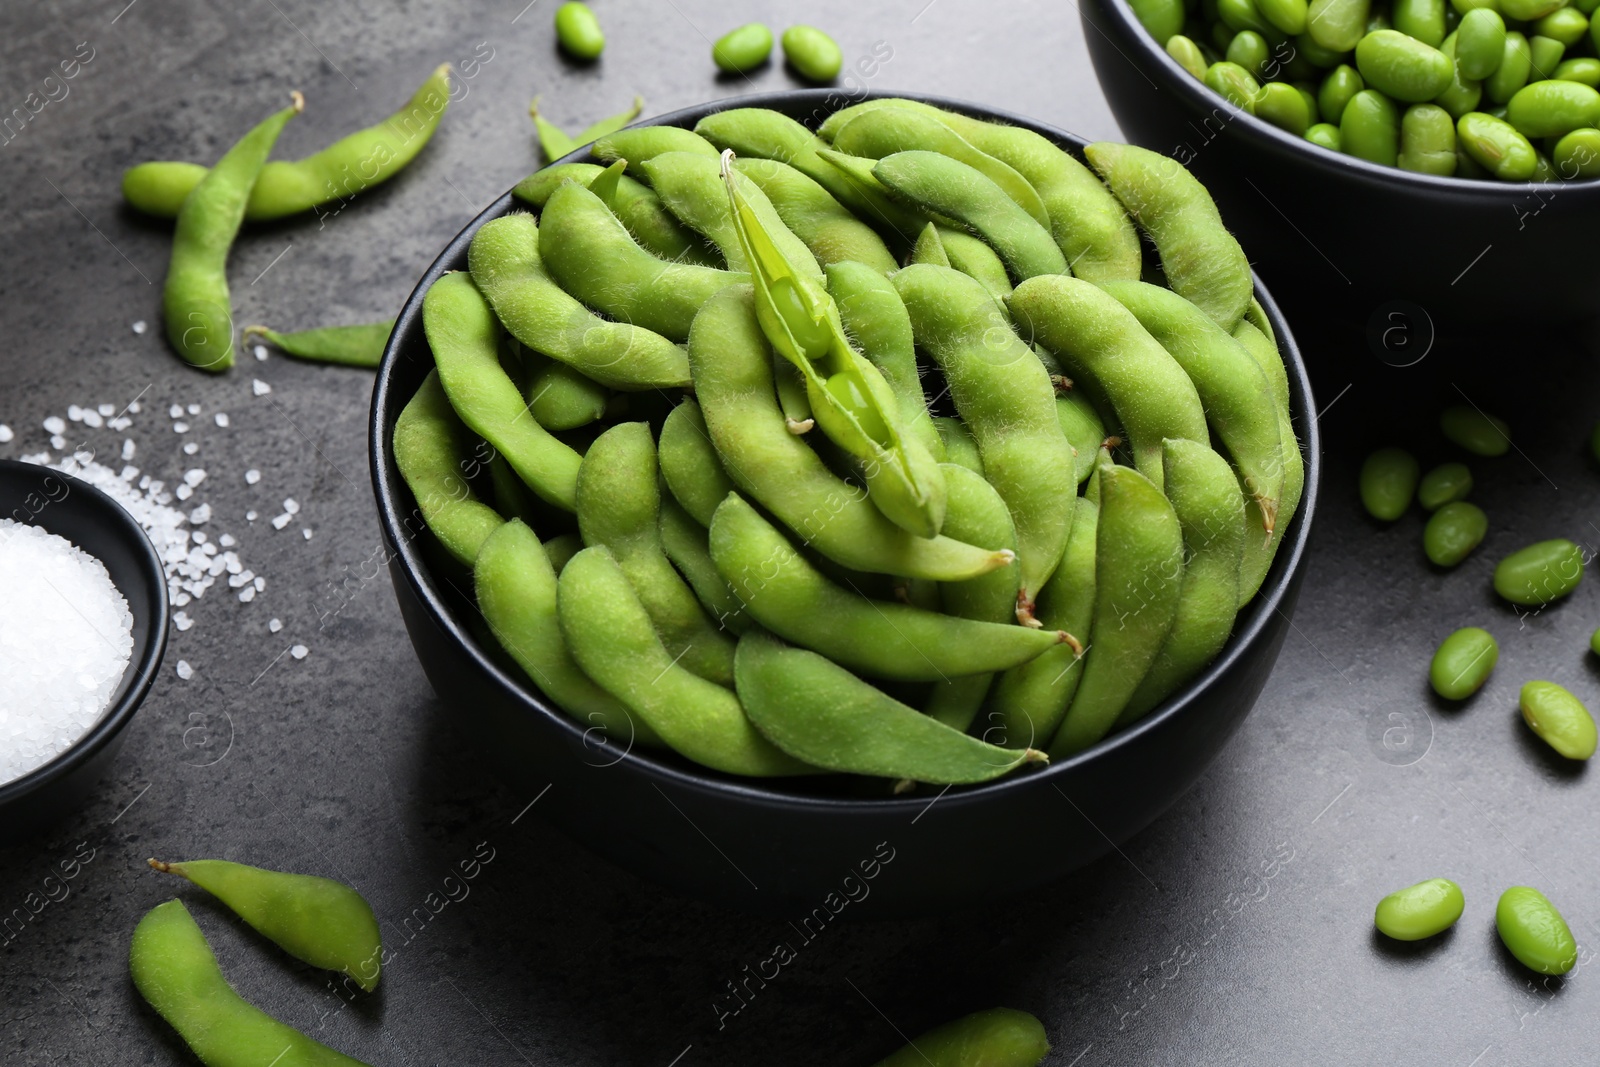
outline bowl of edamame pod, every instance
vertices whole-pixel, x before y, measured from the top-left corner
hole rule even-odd
[[[1588,238],[1600,217],[1600,70],[1585,0],[1097,0],[1080,8],[1092,61],[1119,125],[1133,141],[1179,159],[1205,182],[1246,247],[1293,313],[1330,317],[1413,341],[1431,329],[1453,334],[1487,323],[1570,321],[1594,315],[1600,270]]]
[[[486,761],[569,834],[647,879],[737,908],[779,914],[895,915],[948,909],[1027,890],[1095,859],[1154,819],[1194,782],[1247,715],[1277,658],[1298,588],[1320,468],[1309,382],[1287,325],[1194,178],[1160,157],[955,101],[815,90],[753,96],[678,112],[619,132],[531,176],[485,210],[441,253],[401,311],[378,374],[369,431],[374,483],[401,615],[436,693],[483,746]],[[1166,268],[1144,261],[1142,227]]]

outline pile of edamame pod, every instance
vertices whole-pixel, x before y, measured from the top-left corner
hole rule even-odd
[[[1386,165],[1428,174],[1523,182],[1600,177],[1600,60],[1595,53],[1600,34],[1589,22],[1597,0],[1180,0],[1130,0],[1140,22],[1182,67],[1237,107],[1325,148]]]
[[[478,606],[494,638],[546,696],[578,721],[624,743],[664,747],[713,770],[752,777],[844,772],[909,783],[972,783],[1084,749],[1148,712],[1214,658],[1263,580],[1300,497],[1304,468],[1289,414],[1287,375],[1244,256],[1203,187],[1175,161],[1126,144],[1090,144],[1087,166],[1037,133],[895,98],[838,110],[815,132],[775,110],[735,107],[686,128],[633,126],[597,140],[591,162],[537,171],[514,190],[527,208],[486,223],[471,241],[467,270],[443,275],[424,296],[422,320],[436,366],[396,420],[395,462],[439,545],[472,570]]]

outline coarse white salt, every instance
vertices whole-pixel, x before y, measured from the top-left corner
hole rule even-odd
[[[176,487],[175,492],[178,500],[185,501],[189,499],[193,494],[193,487],[186,484],[181,484]]]
[[[261,478],[261,472],[257,469],[252,468],[245,471],[245,480],[247,484],[253,485],[258,483]]]
[[[187,455],[195,455],[199,450],[199,445],[195,442],[187,442],[182,449],[183,453]]]
[[[8,443],[14,439],[14,432],[10,427],[0,422],[0,443]]]
[[[287,498],[283,500],[282,505],[285,512],[291,515],[297,514],[300,510],[300,506],[294,498]]]
[[[252,379],[252,390],[254,395],[259,396],[265,395],[271,393],[271,386],[267,383],[259,379]]]
[[[258,517],[258,512],[252,509],[245,512],[245,517],[248,522],[254,522]]]
[[[258,344],[253,346],[252,353],[257,361],[265,361],[268,357],[268,351],[265,346]]]
[[[102,426],[104,420],[97,411],[90,409],[84,409],[82,413],[82,420],[86,426],[93,428],[98,428]]]
[[[218,539],[219,543],[225,548],[234,546],[237,542],[235,538],[230,534],[224,533]]]
[[[142,406],[139,400],[136,399],[129,402],[125,410],[130,413],[136,414],[142,412]]]
[[[304,644],[295,644],[290,650],[291,656],[297,660],[306,658],[308,654],[309,650]]]
[[[268,626],[269,632],[276,633],[281,631],[283,624],[279,618],[274,617],[269,621]]]
[[[136,446],[134,441],[130,438],[123,441],[121,452],[121,458],[125,461],[133,460],[136,450]]]
[[[58,416],[53,415],[44,419],[42,425],[47,432],[53,435],[58,435],[64,432],[66,425],[63,419]]]
[[[257,592],[264,592],[266,585],[266,579],[262,576],[256,576],[253,580],[253,586]]]
[[[36,527],[0,518],[0,739],[0,782],[10,781],[40,766],[66,750],[98,720],[109,704],[132,656],[132,616],[125,601],[112,582],[103,564],[67,540]]]
[[[214,417],[215,424],[219,427],[225,428],[230,425],[230,420],[228,414],[224,412],[219,412]]]
[[[186,471],[183,476],[183,481],[191,487],[197,487],[206,477],[206,470],[198,468],[194,468]]]
[[[187,405],[187,413],[191,415],[197,415],[201,413],[202,409],[200,404],[196,403],[191,403]]]
[[[176,671],[180,679],[187,680],[191,679],[194,675],[194,671],[191,665],[185,660],[180,659],[177,664]]]
[[[173,423],[172,427],[175,432],[181,434],[186,433],[190,428],[188,423],[183,421],[178,421]]]
[[[97,405],[97,410],[100,415],[108,418],[114,415],[116,410],[114,405],[109,403],[105,403]]]
[[[173,613],[173,622],[177,630],[181,631],[187,631],[193,624],[193,620],[188,616],[186,612],[180,609]]]
[[[59,434],[51,435],[50,442],[52,448],[59,450],[65,449],[66,445],[65,438]]]
[[[184,413],[183,406],[179,404],[172,404],[169,408],[169,417],[175,420],[181,418]]]
[[[202,525],[210,521],[212,510],[209,503],[202,503],[190,510],[188,518],[192,525]]]
[[[313,535],[313,531],[309,528],[303,528],[301,532],[302,532],[303,539],[308,541],[312,539]]]
[[[272,518],[271,523],[274,528],[281,531],[292,521],[293,515],[286,512]]]
[[[77,404],[69,404],[67,410],[67,417],[69,421],[80,422],[83,417],[83,410]]]
[[[256,589],[253,586],[245,588],[238,593],[238,601],[247,603],[252,601],[256,594]]]
[[[143,320],[136,320],[131,327],[132,331],[137,335],[141,335],[145,333],[147,328],[147,323]]]

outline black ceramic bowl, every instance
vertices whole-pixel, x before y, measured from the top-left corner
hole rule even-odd
[[[842,909],[855,918],[928,912],[995,899],[1040,885],[1098,857],[1145,826],[1190,787],[1251,709],[1278,655],[1296,597],[1318,485],[1318,447],[1309,382],[1287,324],[1264,289],[1256,289],[1281,341],[1292,384],[1292,404],[1308,459],[1305,499],[1260,594],[1242,614],[1223,654],[1201,677],[1135,726],[1070,759],[990,784],[898,798],[822,796],[801,783],[732,778],[672,756],[603,744],[547,701],[483,634],[470,597],[470,576],[433,546],[394,463],[391,441],[396,418],[433,365],[420,320],[423,294],[443,272],[465,268],[468,245],[477,228],[515,206],[509,193],[482,212],[439,256],[402,309],[376,380],[369,441],[375,490],[397,598],[410,636],[435,690],[519,795],[539,799],[538,811],[597,852],[646,878],[729,906],[791,917]],[[814,124],[848,101],[834,91],[806,90],[748,97],[676,112],[655,122],[687,127],[722,106],[768,106]],[[1027,119],[925,96],[930,103],[1030,128],[1077,152],[1083,141]]]
[[[166,646],[169,610],[163,565],[142,527],[119,505],[96,487],[46,466],[0,459],[0,518],[35,525],[64,538],[103,563],[112,581],[126,601],[133,618],[131,660],[106,712],[76,743],[48,763],[19,778],[0,785],[0,841],[10,842],[29,837],[79,806],[109,768],[121,746],[125,730],[152,684]]]
[[[1211,190],[1228,224],[1296,322],[1313,313],[1365,326],[1427,328],[1418,306],[1440,333],[1459,334],[1483,323],[1568,321],[1593,315],[1600,306],[1600,257],[1594,253],[1594,235],[1600,223],[1600,181],[1535,184],[1430,176],[1382,166],[1315,146],[1233,106],[1182,69],[1141,25],[1125,0],[1085,0],[1079,8],[1092,61],[1113,113],[1127,139],[1183,161]]]

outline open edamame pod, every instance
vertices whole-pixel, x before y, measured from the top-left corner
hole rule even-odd
[[[718,569],[757,621],[781,638],[822,653],[839,664],[875,677],[912,681],[935,681],[957,676],[1002,670],[1028,660],[1058,643],[1076,641],[1068,633],[958,618],[900,603],[875,601],[831,582],[747,502],[732,493],[718,509],[710,530],[710,550]]]
[[[1017,287],[1009,306],[1021,332],[1053,353],[1076,382],[1091,382],[1107,398],[1133,449],[1136,467],[1159,488],[1163,479],[1161,442],[1168,437],[1204,441],[1210,439],[1204,409],[1194,383],[1175,359],[1114,296],[1098,286],[1065,276],[1034,278]]]
[[[1006,565],[1015,557],[1012,553],[990,551],[946,537],[920,538],[891,523],[859,487],[834,475],[811,447],[790,432],[776,398],[771,351],[755,314],[753,289],[736,285],[716,294],[695,319],[688,347],[697,397],[711,440],[729,478],[823,556],[853,570],[942,581],[963,580]]]
[[[686,339],[695,315],[713,294],[730,284],[748,280],[746,275],[691,263],[663,261],[641,247],[596,194],[578,184],[568,182],[549,196],[539,222],[541,260],[550,277],[567,293],[611,319],[643,327],[678,343]]]
[[[449,63],[436,68],[401,109],[377,125],[353,133],[311,156],[297,161],[268,161],[263,165],[245,204],[244,218],[253,221],[272,220],[341,201],[392,177],[416,157],[433,135],[450,103]],[[125,173],[122,184],[123,195],[131,205],[148,214],[163,217],[177,217],[187,196],[208,173],[203,165],[185,162],[158,161],[139,164]]]
[[[760,731],[779,748],[812,765],[840,771],[939,784],[968,784],[997,778],[1026,763],[1048,762],[1043,752],[1031,749],[1014,751],[986,744],[895,700],[822,655],[786,646],[767,635],[751,634],[740,639],[736,662],[737,690],[747,715]]]
[[[658,258],[715,267],[723,266],[720,255],[673,216],[650,187],[624,173],[616,177],[615,184],[601,188],[608,194],[602,200],[639,244]],[[512,192],[521,200],[542,209],[549,197],[562,184],[571,180],[592,190],[596,179],[611,168],[587,163],[569,163],[545,167],[519,182]]]
[[[226,277],[226,261],[244,215],[247,200],[270,151],[286,123],[304,109],[303,96],[294,91],[291,105],[258,124],[228,151],[186,197],[178,213],[167,276],[163,288],[163,316],[168,340],[181,357],[196,367],[219,374],[233,366],[234,352],[232,305]]]
[[[801,373],[812,416],[825,436],[860,462],[870,499],[891,521],[921,538],[937,536],[945,514],[945,488],[937,460],[919,440],[906,432],[899,402],[882,373],[853,347],[845,334],[837,306],[818,276],[813,277],[804,266],[816,267],[808,252],[800,248],[808,263],[797,267],[778,240],[779,234],[793,238],[776,218],[764,219],[756,204],[732,168],[732,151],[723,153],[722,174],[737,236],[752,274],[757,319],[771,347]]]
[[[246,326],[242,334],[242,342],[248,345],[254,337],[263,340],[289,355],[304,360],[370,368],[378,367],[395,320],[389,319],[381,322],[356,325],[323,327],[291,332],[280,332],[261,325]]]
[[[319,1043],[246,1002],[227,982],[204,936],[181,901],[174,899],[159,905],[146,914],[135,929],[129,953],[129,967],[134,984],[144,998],[173,1028],[206,1067],[253,1067],[274,1062],[283,1067],[367,1067],[360,1062]]]
[[[485,540],[506,521],[501,515],[476,497],[468,480],[468,469],[484,461],[484,457],[474,457],[468,434],[441,387],[437,371],[431,371],[416,394],[407,404],[396,421],[393,444],[396,466],[412,494],[426,526],[445,549],[460,562],[471,566]]]
[[[659,533],[660,501],[656,449],[646,422],[619,423],[602,433],[586,451],[577,479],[576,507],[579,529],[586,545],[605,545],[621,568],[673,659],[698,675],[723,685],[732,685],[734,644],[703,611],[696,596],[675,570],[662,549]]]
[[[1227,230],[1207,189],[1184,167],[1175,160],[1136,146],[1103,142],[1089,145],[1084,153],[1131,216],[1149,234],[1158,251],[1163,271],[1172,290],[1189,300],[1230,332],[1246,311],[1254,291],[1249,262],[1235,237]]]
[[[1002,1007],[977,1012],[944,1024],[920,1035],[908,1045],[878,1063],[875,1067],[1032,1067],[1042,1062],[1051,1049],[1044,1028],[1037,1018],[1026,1012]]]
[[[810,250],[819,264],[825,268],[836,263],[849,261],[864,265],[884,275],[897,268],[897,262],[875,230],[853,214],[820,184],[797,169],[780,161],[750,157],[735,160],[735,169],[766,195],[780,219]]]
[[[642,165],[643,172],[665,205],[680,221],[715,244],[731,270],[745,272],[751,270],[739,235],[726,184],[729,180],[718,160],[698,153],[668,152],[653,157]],[[821,269],[807,246],[784,224],[761,188],[740,176],[740,192],[749,210],[759,219],[771,242],[780,249],[791,268],[821,281]]]
[[[512,466],[527,485],[543,499],[569,511],[574,510],[580,454],[539,426],[529,413],[520,391],[500,366],[498,347],[500,326],[488,304],[467,273],[457,272],[444,275],[430,287],[423,304],[424,330],[438,369],[439,381],[461,421],[491,444]]]
[[[1184,568],[1182,530],[1174,509],[1156,485],[1136,470],[1115,464],[1103,455],[1098,468],[1100,508],[1097,536],[1094,622],[1085,651],[1084,673],[1061,726],[1049,748],[1053,756],[1068,756],[1091,746],[1108,733],[1148,671],[1174,624],[1180,603]]]
[[[490,221],[475,234],[469,249],[469,268],[472,278],[510,334],[529,348],[569,366],[600,383],[617,389],[638,390],[688,386],[690,379],[687,357],[682,347],[643,327],[602,319],[564,291],[548,274],[539,250],[540,228],[531,215],[516,213]]]
[[[1144,328],[1180,366],[1198,393],[1205,418],[1228,450],[1257,503],[1266,532],[1272,532],[1284,476],[1283,446],[1276,407],[1264,371],[1237,341],[1189,301],[1170,290],[1140,282],[1110,283],[1103,287],[1136,317]]]
[[[377,988],[383,951],[378,923],[369,904],[353,887],[322,877],[273,871],[223,860],[199,860],[170,864],[153,858],[147,862],[153,870],[178,875],[214,895],[255,930],[298,959],[316,967],[346,973],[367,993]]]
[[[1071,526],[1076,480],[1072,447],[1063,434],[1055,409],[1055,390],[1044,367],[1031,349],[1016,336],[1005,316],[979,282],[955,270],[928,265],[913,265],[897,273],[892,279],[906,305],[917,341],[942,369],[956,407],[975,439],[982,457],[983,472],[1009,506],[1016,524],[1021,580],[1017,608],[1018,621],[1033,623],[1033,600],[1058,563]]]
[[[1247,533],[1244,498],[1230,464],[1203,442],[1169,439],[1163,443],[1165,470],[1164,492],[1172,505],[1183,533],[1184,569],[1174,622],[1150,667],[1119,716],[1117,726],[1125,726],[1143,716],[1213,660],[1228,640],[1238,608],[1240,567]],[[1253,529],[1248,536],[1261,537]]]
[[[670,747],[692,761],[731,774],[759,777],[810,774],[818,770],[779,751],[752,726],[734,693],[679,666],[658,638],[649,617],[616,560],[604,546],[591,546],[576,554],[560,573],[557,602],[561,629],[571,653],[583,671],[645,721]]]
[[[508,521],[483,543],[474,566],[474,584],[477,603],[497,642],[549,699],[573,719],[589,728],[598,728],[621,745],[641,744],[659,746],[664,743],[640,717],[631,714],[623,704],[584,674],[572,657],[561,635],[557,612],[557,564],[531,529],[521,521]]]

